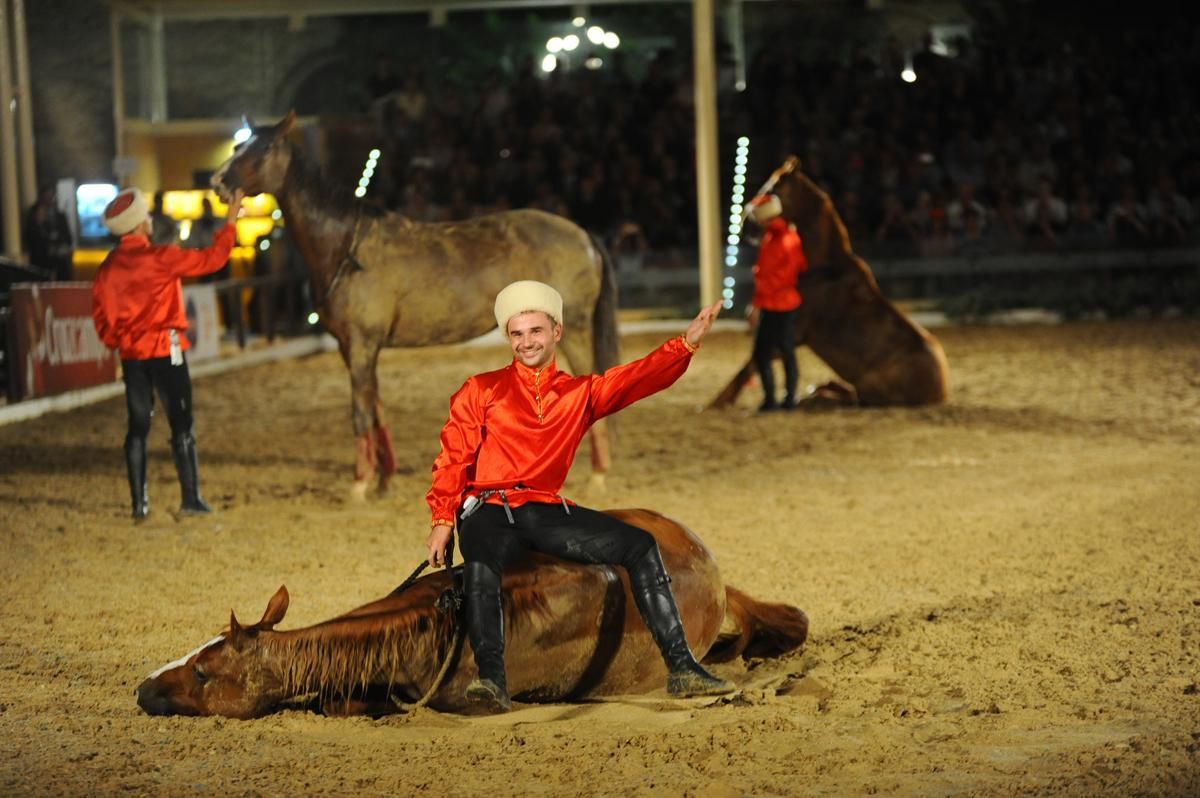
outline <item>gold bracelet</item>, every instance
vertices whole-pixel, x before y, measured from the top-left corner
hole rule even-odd
[[[679,339],[682,343],[689,353],[695,353],[700,347],[700,345],[692,345],[686,338],[686,334],[680,334]]]
[[[453,527],[453,522],[448,520],[442,519],[434,519],[431,523],[431,528],[443,525],[446,526]]]

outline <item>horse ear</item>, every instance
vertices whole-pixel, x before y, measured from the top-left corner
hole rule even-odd
[[[799,171],[801,166],[801,160],[797,155],[791,154],[785,161],[785,170],[789,172],[794,171]]]
[[[283,619],[289,605],[289,595],[286,587],[281,585],[270,600],[262,618],[257,625],[261,629],[270,630]]]
[[[288,114],[276,125],[275,132],[275,138],[282,138],[288,135],[294,127],[296,117],[294,109],[288,111]]]
[[[236,647],[241,639],[244,635],[244,630],[237,620],[234,612],[231,608],[230,624],[228,641],[230,645]]]

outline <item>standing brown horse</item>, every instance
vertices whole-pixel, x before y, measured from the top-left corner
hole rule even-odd
[[[773,193],[780,198],[783,215],[799,231],[809,268],[801,275],[799,286],[803,302],[796,314],[797,345],[807,345],[848,384],[832,383],[819,389],[815,398],[873,406],[938,404],[947,400],[949,390],[947,361],[939,341],[884,298],[867,264],[852,249],[849,236],[828,195],[801,172],[799,159],[792,155],[771,177],[757,195]],[[731,405],[754,374],[754,361],[749,361],[709,406],[718,407]]]
[[[231,615],[229,630],[192,652],[152,673],[137,689],[138,704],[151,715],[220,715],[238,718],[260,717],[286,701],[312,695],[329,714],[386,714],[398,710],[394,702],[425,697],[435,710],[465,711],[464,687],[477,675],[469,644],[455,652],[454,615],[437,607],[438,597],[451,587],[451,575],[442,570],[417,580],[411,587],[325,622],[297,630],[275,631],[288,608],[288,594],[282,586],[271,600],[260,622],[244,627]],[[510,689],[519,701],[550,702],[645,691],[664,685],[667,669],[634,604],[624,570],[610,566],[581,565],[533,554],[504,573],[505,664]],[[797,607],[759,602],[723,584],[710,552],[688,528],[647,509],[611,511],[613,515],[654,534],[668,569],[690,647],[708,662],[731,660],[738,656],[777,656],[799,647],[807,637],[808,619]]]
[[[556,286],[564,300],[564,333],[560,345],[572,369],[579,374],[604,370],[618,362],[615,273],[605,251],[583,229],[563,218],[536,210],[516,210],[453,223],[420,224],[390,212],[376,214],[339,199],[344,192],[330,186],[289,136],[296,120],[291,112],[278,125],[258,127],[211,179],[214,187],[223,194],[240,187],[250,196],[267,191],[276,197],[288,228],[307,264],[325,328],[335,337],[351,378],[353,428],[357,442],[355,495],[364,495],[372,471],[378,474],[381,489],[395,469],[394,454],[379,395],[376,369],[380,348],[457,343],[482,335],[495,327],[492,301],[501,288],[517,279],[536,279]],[[593,480],[601,481],[611,462],[607,430],[602,420],[591,429]]]

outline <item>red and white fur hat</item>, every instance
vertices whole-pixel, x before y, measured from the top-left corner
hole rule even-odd
[[[750,202],[750,209],[751,215],[757,224],[764,225],[772,219],[782,214],[782,206],[779,197],[774,194],[764,194],[756,197]]]
[[[136,188],[130,188],[120,191],[115,198],[106,206],[103,217],[103,222],[110,232],[116,235],[124,235],[133,231],[147,219],[149,214],[149,206],[142,192]]]

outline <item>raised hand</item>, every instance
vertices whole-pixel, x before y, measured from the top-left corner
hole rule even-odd
[[[697,316],[693,319],[685,333],[685,340],[693,347],[697,347],[710,330],[719,313],[722,306],[722,301],[718,301],[710,306],[701,309]]]

